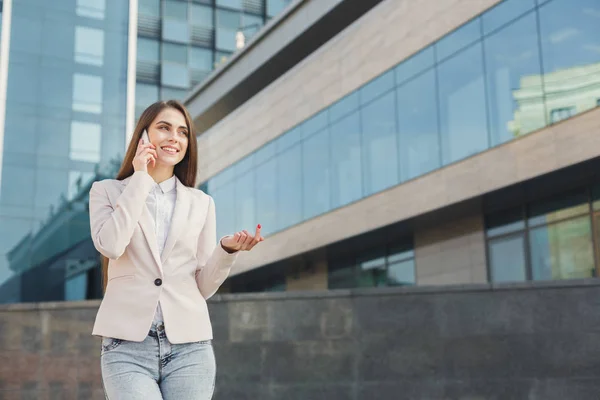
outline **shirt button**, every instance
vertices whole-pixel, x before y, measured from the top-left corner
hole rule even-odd
[[[162,280],[158,278],[154,281],[154,284],[157,286],[161,286],[162,284]]]

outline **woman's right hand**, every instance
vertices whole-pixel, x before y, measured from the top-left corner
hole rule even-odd
[[[132,163],[135,171],[143,171],[147,173],[148,163],[151,163],[153,168],[155,166],[157,157],[156,147],[151,143],[144,143],[142,139],[140,140],[137,151]]]

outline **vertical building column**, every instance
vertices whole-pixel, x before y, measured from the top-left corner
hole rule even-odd
[[[2,181],[3,149],[5,126],[7,93],[8,81],[7,83],[9,61],[12,11],[12,0],[4,0],[2,14],[2,28],[0,34],[0,117],[0,195],[1,197]]]
[[[135,123],[135,100],[136,78],[137,48],[137,35],[138,13],[138,0],[129,0],[129,16],[128,39],[128,55],[127,78],[127,97],[125,147],[126,150],[132,136]]]

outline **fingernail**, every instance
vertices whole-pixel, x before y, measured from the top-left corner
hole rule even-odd
[[[261,229],[261,224],[258,224],[258,228]]]

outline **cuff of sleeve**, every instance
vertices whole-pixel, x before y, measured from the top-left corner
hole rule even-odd
[[[219,251],[219,257],[224,259],[225,262],[230,262],[229,266],[231,266],[236,259],[240,252],[238,251],[237,251],[233,253],[229,253],[223,249],[221,242],[224,238],[230,237],[232,235],[226,235],[219,239],[217,247],[217,251]]]
[[[135,183],[143,186],[148,188],[148,192],[152,188],[155,182],[154,180],[147,172],[143,171],[136,171],[132,176],[130,183]]]

